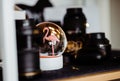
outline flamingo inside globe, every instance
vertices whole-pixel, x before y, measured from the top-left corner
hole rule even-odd
[[[67,46],[67,39],[65,34],[61,27],[54,23],[50,22],[42,22],[38,24],[37,23],[35,30],[37,30],[36,37],[35,39],[37,43],[39,46],[40,57],[42,58],[43,56],[43,58],[52,57],[56,57],[62,55],[65,50]]]

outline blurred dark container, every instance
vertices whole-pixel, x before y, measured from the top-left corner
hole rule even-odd
[[[17,42],[17,49],[19,50],[23,50],[21,49],[27,48],[28,43],[27,45],[28,39],[27,38],[29,35],[31,38],[32,39],[28,41],[31,41],[32,42],[32,46],[33,46],[32,35],[33,35],[32,32],[34,25],[35,27],[34,20],[32,19],[28,19],[30,20],[16,20],[16,28]]]
[[[17,43],[18,59],[18,65],[19,73],[20,77],[28,78],[32,78],[40,74],[39,61],[39,54],[38,47],[33,44],[35,43],[31,40],[33,40],[32,37],[33,39],[33,34],[34,20],[32,19],[27,19],[25,20],[16,20],[16,29]]]
[[[86,34],[86,26],[87,20],[84,13],[83,14],[82,8],[68,8],[66,13],[64,17],[64,19],[63,23],[64,21],[63,26],[63,30],[67,33],[69,33],[69,31],[75,31],[72,33],[81,33],[82,35]]]
[[[86,32],[86,26],[87,20],[84,13],[83,14],[82,8],[69,8],[66,10],[66,14],[65,14],[62,28],[64,31],[67,37],[68,43],[67,48],[64,53],[63,56],[64,54],[64,64],[65,64],[73,63],[74,55],[75,57],[77,53],[80,48],[81,50],[84,45],[86,38],[85,40]]]
[[[103,62],[110,59],[111,53],[111,46],[108,39],[105,37],[105,33],[101,32],[96,32],[98,33],[91,33],[87,35],[87,39],[88,37],[85,47],[83,49],[79,50],[75,59],[75,63],[78,64],[96,64],[102,62]]]

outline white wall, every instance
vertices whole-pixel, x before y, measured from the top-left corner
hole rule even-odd
[[[110,0],[111,2],[110,6],[111,5],[110,9],[111,7],[111,25],[110,23],[111,27],[111,35],[112,39],[111,37],[112,41],[112,48],[115,49],[120,50],[120,0]]]
[[[110,19],[110,0],[97,0],[98,2],[100,14],[100,27],[101,27],[103,32],[105,32],[106,36],[110,41],[111,43],[111,32]]]
[[[3,81],[18,81],[18,71],[17,60],[17,56],[16,41],[16,36],[14,17],[14,0],[0,0],[0,11],[1,9],[0,18],[0,52],[2,56],[2,65],[3,71],[2,69],[3,77]]]
[[[60,20],[63,24],[62,20],[63,22],[63,18],[66,12],[67,7],[68,8],[75,7],[79,7],[83,8],[83,11],[86,16],[87,20],[90,25],[89,29],[88,27],[87,30],[88,33],[93,32],[101,32],[102,30],[100,20],[100,14],[99,5],[97,0],[50,0],[52,3],[54,7],[46,8],[44,12],[45,19],[46,21],[53,20]]]

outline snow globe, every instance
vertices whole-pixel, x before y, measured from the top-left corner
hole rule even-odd
[[[67,39],[65,34],[61,27],[54,23],[50,22],[40,22],[42,23],[38,23],[36,26],[36,28],[34,32],[35,34],[36,32],[36,37],[35,39],[37,43],[39,46],[39,53],[40,63],[40,67],[41,71],[45,71],[56,70],[61,69],[63,66],[63,55],[62,55],[65,50],[67,46]]]

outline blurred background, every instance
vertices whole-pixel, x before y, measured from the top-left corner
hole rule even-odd
[[[62,24],[61,25],[63,24],[63,19],[67,8],[71,8],[75,7],[78,8],[78,7],[82,8],[85,15],[87,19],[88,24],[89,22],[89,27],[87,27],[87,33],[96,32],[105,32],[106,36],[110,41],[113,50],[120,50],[120,39],[119,35],[120,25],[120,17],[119,19],[120,14],[120,10],[119,9],[120,5],[120,0],[15,0],[16,5],[20,7],[21,9],[25,10],[29,17],[29,18],[34,17],[37,21],[37,23],[36,24],[40,22],[47,21],[58,21]]]

